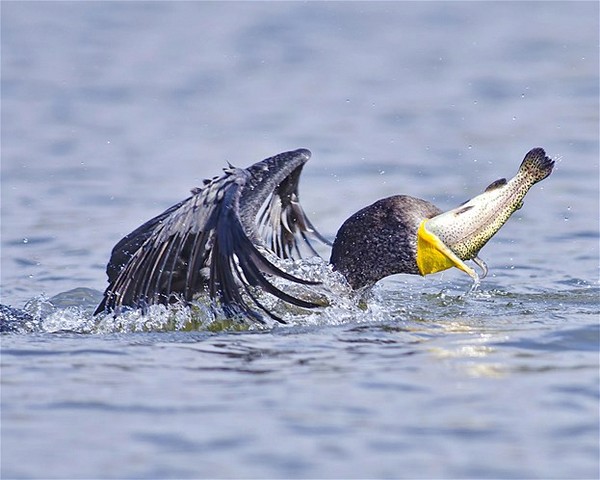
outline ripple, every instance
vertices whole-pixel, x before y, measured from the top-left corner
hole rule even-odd
[[[583,351],[596,352],[600,350],[600,325],[596,324],[591,324],[586,326],[577,328],[547,333],[538,338],[534,339],[529,338],[502,342],[502,347],[510,346],[527,350],[558,351],[562,352],[573,351]]]

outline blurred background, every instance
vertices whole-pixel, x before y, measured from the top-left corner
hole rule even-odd
[[[282,151],[304,147],[314,152],[300,182],[301,200],[313,223],[329,238],[353,212],[383,197],[401,193],[421,197],[447,210],[478,194],[495,179],[513,176],[527,151],[541,145],[557,162],[553,175],[530,191],[523,206],[480,253],[491,269],[478,292],[466,296],[471,280],[458,270],[425,277],[396,276],[377,286],[367,309],[332,307],[293,326],[260,332],[137,332],[136,324],[108,329],[105,335],[81,335],[79,325],[95,321],[77,309],[57,308],[36,334],[2,336],[2,478],[596,478],[598,472],[599,2],[1,2],[1,261],[0,301],[18,307],[77,287],[106,288],[105,266],[113,245],[127,233],[181,199],[228,163],[243,167]]]
[[[301,184],[302,201],[317,226],[330,237],[351,213],[383,196],[404,193],[426,198],[446,210],[482,191],[493,179],[512,176],[530,147],[544,146],[550,156],[561,158],[553,177],[543,184],[545,194],[530,193],[524,212],[543,219],[557,235],[564,220],[578,219],[586,233],[598,231],[598,5],[594,2],[331,2],[50,2],[2,2],[2,302],[18,304],[40,292],[51,294],[77,286],[105,288],[104,266],[113,245],[128,232],[188,194],[202,179],[217,174],[227,161],[242,167],[282,151],[305,146],[314,152]],[[583,276],[598,275],[595,267]]]

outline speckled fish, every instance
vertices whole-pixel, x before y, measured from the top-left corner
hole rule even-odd
[[[465,264],[463,260],[473,260],[483,271],[483,278],[487,273],[487,266],[478,256],[479,251],[498,231],[515,211],[521,208],[525,196],[531,187],[551,174],[554,164],[542,148],[535,148],[527,153],[516,175],[509,181],[503,178],[494,182],[487,187],[484,192],[454,209],[423,221],[418,230],[417,264],[422,275],[438,272],[454,266],[467,273],[478,283],[479,277],[475,271]]]

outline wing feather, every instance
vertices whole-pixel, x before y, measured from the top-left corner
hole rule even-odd
[[[222,176],[205,181],[204,186],[193,190],[193,195],[173,206],[124,237],[113,249],[107,269],[109,285],[96,312],[112,311],[117,314],[124,308],[145,308],[151,304],[190,301],[200,292],[205,291],[228,315],[241,315],[260,322],[264,321],[256,307],[278,321],[284,321],[260,303],[255,292],[259,289],[288,303],[310,309],[319,305],[285,293],[268,279],[267,275],[279,277],[291,282],[308,285],[319,283],[299,278],[286,272],[271,261],[256,246],[260,245],[268,252],[282,258],[300,258],[300,239],[312,253],[317,254],[311,242],[315,239],[329,244],[310,223],[298,200],[298,183],[303,165],[311,157],[308,150],[301,149],[271,157],[246,169],[240,169],[229,166]]]
[[[315,239],[326,245],[331,246],[331,242],[324,238],[310,222],[299,201],[298,184],[303,165],[301,164],[275,188],[269,199],[262,207],[258,217],[259,230],[263,239],[270,249],[278,256],[285,259],[289,258],[298,259],[303,257],[300,246],[305,245],[311,255],[319,255],[311,242]],[[304,241],[301,245],[299,240]]]

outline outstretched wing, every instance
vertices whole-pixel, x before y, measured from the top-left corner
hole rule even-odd
[[[110,284],[96,313],[107,310],[118,312],[124,307],[143,308],[152,304],[179,301],[191,301],[196,293],[207,291],[212,298],[218,300],[225,312],[232,315],[241,314],[262,322],[262,317],[253,304],[277,320],[283,321],[264,307],[256,297],[255,289],[259,288],[289,303],[310,309],[317,304],[291,296],[273,285],[265,275],[273,275],[301,284],[313,283],[288,274],[275,265],[256,247],[261,244],[282,258],[296,257],[300,252],[297,240],[302,239],[311,249],[310,236],[328,243],[314,228],[304,213],[298,201],[298,183],[302,167],[310,157],[309,150],[301,149],[271,157],[246,169],[226,168],[222,176],[208,181],[189,198],[175,205],[126,236],[114,248],[107,269]],[[260,211],[262,220],[260,231],[257,227],[257,216]],[[263,241],[264,236],[268,238],[266,246]]]
[[[264,204],[259,213],[258,220],[258,228],[262,238],[273,253],[284,259],[291,258],[295,259],[302,258],[302,245],[306,246],[311,255],[319,255],[313,246],[311,240],[316,239],[325,244],[331,246],[330,242],[321,235],[312,224],[305,213],[299,201],[298,187],[302,166],[297,168],[280,183],[275,188],[269,199]]]

